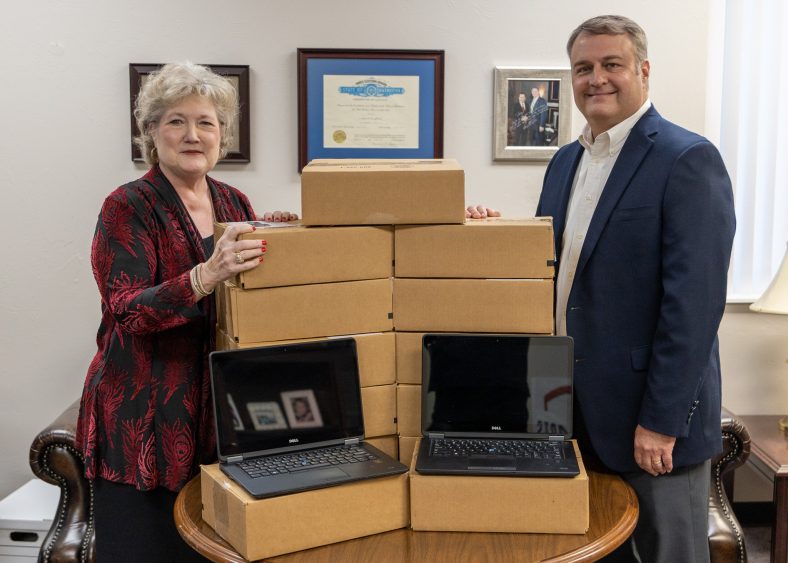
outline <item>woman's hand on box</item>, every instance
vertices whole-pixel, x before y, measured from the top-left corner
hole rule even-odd
[[[237,240],[239,235],[255,231],[256,227],[247,223],[235,223],[228,226],[222,235],[216,242],[213,254],[201,266],[201,281],[206,290],[211,291],[220,283],[233,277],[237,274],[254,268],[263,261],[263,256],[267,250],[267,240],[253,239]]]
[[[501,217],[500,211],[487,207],[483,205],[473,205],[467,207],[465,213],[465,218],[477,219],[481,219],[489,217]]]

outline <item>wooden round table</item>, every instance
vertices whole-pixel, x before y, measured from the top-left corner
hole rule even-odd
[[[634,529],[638,516],[638,502],[634,492],[619,476],[589,471],[589,485],[590,525],[587,534],[533,534],[442,532],[416,532],[406,528],[266,559],[282,563],[351,561],[449,563],[464,561],[580,562],[595,561],[608,554],[625,541]],[[174,517],[179,533],[192,548],[214,562],[246,562],[243,558],[202,520],[200,477],[196,476],[179,493],[175,504]]]

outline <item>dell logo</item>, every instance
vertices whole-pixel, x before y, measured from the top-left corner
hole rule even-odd
[[[490,428],[494,431],[498,431],[502,430],[501,426],[493,426]]]
[[[292,444],[294,443],[298,443],[299,441],[299,439],[297,438],[290,438],[288,442]]]

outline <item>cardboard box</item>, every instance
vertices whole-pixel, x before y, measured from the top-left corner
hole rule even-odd
[[[234,282],[239,288],[248,289],[346,281],[388,278],[393,276],[393,230],[389,227],[333,227],[313,228],[290,223],[280,223],[275,226],[258,228],[253,232],[241,235],[238,240],[267,240],[267,248],[264,260],[259,266],[235,276]],[[217,239],[223,234],[228,224],[216,223],[214,235]]]
[[[238,343],[287,340],[370,332],[387,332],[392,330],[392,283],[390,279],[381,279],[244,290],[226,282],[216,289],[227,293],[216,300],[223,301],[224,322],[220,324],[228,335]]]
[[[352,337],[356,342],[360,381],[362,387],[393,384],[396,380],[395,339],[395,333],[391,332],[345,335],[322,338],[290,340],[270,342],[238,343],[221,330],[217,332],[217,350],[231,350],[245,348],[270,346],[327,339],[345,338]]]
[[[398,460],[398,438],[395,434],[390,436],[386,436],[369,438],[364,439],[366,442],[382,451],[393,458]]]
[[[410,478],[411,526],[414,530],[449,531],[585,534],[589,526],[589,497],[588,476],[582,462],[577,444],[573,441],[581,473],[573,478],[537,478],[482,476],[449,476],[421,475],[415,471],[417,449],[411,462]]]
[[[414,453],[416,445],[421,437],[399,436],[399,461],[406,465],[410,466]]]
[[[465,218],[464,172],[454,159],[314,159],[303,169],[301,177],[301,204],[304,225],[347,225],[461,223]]]
[[[552,218],[540,218],[517,220],[495,219],[471,220],[461,225],[420,225],[396,226],[395,231],[395,276],[401,278],[537,278],[552,279],[554,275],[555,254],[552,222]]]
[[[403,436],[418,436],[422,435],[421,421],[421,397],[422,385],[405,385],[397,384],[397,433]]]
[[[367,480],[277,497],[256,500],[229,478],[215,465],[201,466],[202,519],[248,560],[256,560],[392,530],[407,526],[409,516],[407,474]],[[336,516],[341,508],[341,519]]]
[[[554,325],[553,312],[553,281],[546,279],[484,279],[408,279],[394,278],[394,323],[396,331],[429,332],[486,332],[552,334]]]
[[[416,384],[420,385],[422,381],[422,340],[425,333],[421,332],[396,332],[396,377],[397,383],[412,384]]]
[[[382,385],[370,387],[361,387],[361,395],[365,433],[366,438],[396,434],[396,385]]]

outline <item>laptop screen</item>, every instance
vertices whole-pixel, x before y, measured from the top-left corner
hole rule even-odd
[[[546,436],[550,435],[570,437],[572,429],[572,379],[573,343],[570,337],[545,336],[459,334],[427,334],[423,337],[422,428],[424,432],[481,435],[493,434]]]
[[[355,341],[350,338],[217,352],[210,354],[210,364],[217,432],[217,441],[220,459],[241,454],[257,454],[274,450],[292,449],[363,436],[364,432]]]

